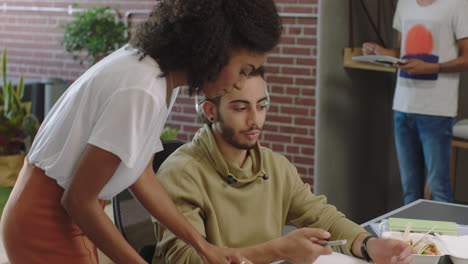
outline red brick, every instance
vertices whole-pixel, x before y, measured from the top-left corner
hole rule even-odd
[[[201,127],[201,126],[184,125],[183,125],[183,130],[187,132],[190,132],[194,133],[198,131]]]
[[[283,25],[292,24],[296,24],[296,18],[288,17],[281,17],[281,21]]]
[[[278,86],[270,86],[271,88],[271,92],[274,93],[282,94],[284,91],[284,87]]]
[[[176,115],[177,114],[172,114],[171,116],[171,120],[173,120],[185,122],[194,122],[194,118],[192,117],[178,114]]]
[[[299,147],[295,146],[287,146],[286,151],[289,153],[294,154],[298,154],[299,152]]]
[[[277,96],[271,95],[270,98],[272,103],[275,104],[290,104],[294,101],[293,100],[291,97],[287,96]]]
[[[315,28],[305,28],[304,31],[304,35],[311,36],[316,36],[317,34],[317,29]]]
[[[267,60],[268,63],[277,64],[293,64],[294,62],[294,58],[290,57],[281,57],[269,56]]]
[[[318,63],[317,62],[315,58],[297,58],[296,60],[296,64],[301,65],[309,65],[314,66]]]
[[[309,155],[314,155],[315,151],[314,152],[314,148],[303,147],[302,150],[302,154]]]
[[[274,151],[279,152],[283,152],[284,150],[284,145],[277,144],[273,144],[272,149]]]
[[[294,127],[285,126],[281,126],[279,131],[281,132],[279,133],[287,133],[294,134],[307,135],[307,130],[306,128]]]
[[[282,9],[284,13],[298,13],[309,14],[313,13],[313,9],[309,7],[293,6],[287,6]]]
[[[304,164],[310,164],[310,165],[314,164],[314,158],[300,157],[296,156],[295,158],[294,156],[294,161],[295,163]]]
[[[273,134],[264,134],[264,138],[267,140],[277,142],[290,143],[291,141],[291,137],[289,136]]]
[[[300,125],[309,125],[314,126],[315,124],[315,120],[312,118],[306,118],[299,117],[295,118],[295,124]]]
[[[314,79],[298,78],[296,80],[296,84],[301,85],[306,85],[315,86],[316,84],[316,80]]]
[[[294,145],[295,144],[302,145],[313,146],[315,142],[315,140],[311,137],[303,137],[295,136],[293,140]]]
[[[270,74],[280,73],[278,72],[280,71],[278,66],[271,66],[265,65],[265,72],[269,73]]]
[[[270,115],[272,113],[278,113],[279,111],[279,107],[273,103],[274,104],[270,106],[269,111]],[[267,117],[268,119],[268,116]]]
[[[300,35],[302,32],[302,28],[300,27],[288,27],[287,30],[287,34],[294,35]]]
[[[284,116],[280,116],[270,115],[269,117],[268,115],[268,120],[272,122],[279,122],[285,124],[291,123],[292,122],[292,118],[290,117]]]
[[[316,45],[317,43],[317,39],[313,38],[301,38],[297,39],[297,44],[304,45]]]
[[[291,84],[293,83],[293,79],[291,77],[267,76],[266,81],[269,83],[278,83],[287,84]]]
[[[315,18],[298,18],[298,24],[309,25],[317,25],[318,19],[314,17]]]
[[[294,44],[296,43],[296,39],[291,37],[282,37],[280,41],[281,44],[290,44],[288,45]]]
[[[294,104],[299,105],[313,106],[315,104],[315,100],[312,98],[310,98],[298,97],[294,99]],[[305,90],[304,88],[303,91]]]
[[[311,70],[310,69],[301,67],[302,68],[290,67],[282,67],[282,73],[286,74],[297,75],[309,75],[311,74]]]
[[[298,115],[307,116],[309,112],[308,109],[309,108],[299,107],[295,107],[281,106],[281,112],[285,114],[289,114]]]
[[[306,169],[306,168],[300,166],[296,166],[297,170],[300,175],[305,175],[307,170]]]
[[[263,128],[264,131],[273,132],[278,132],[279,130],[279,126],[275,125],[267,124],[265,124]]]
[[[300,89],[295,87],[289,87],[286,89],[286,93],[289,95],[299,95],[300,93]]]
[[[195,115],[196,113],[195,105],[188,105],[188,106],[183,108],[183,112],[186,113]]]
[[[304,55],[312,55],[312,50],[309,48],[305,48],[287,47],[283,47],[282,49],[283,53],[287,54]]]
[[[303,95],[308,96],[315,96],[315,88],[306,88],[308,89],[303,89],[302,92]]]

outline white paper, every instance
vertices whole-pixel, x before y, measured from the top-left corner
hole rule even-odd
[[[361,259],[339,253],[334,252],[330,255],[323,255],[318,258],[313,264],[338,264],[336,263],[343,264],[369,264],[369,263]],[[272,262],[271,264],[281,264],[283,261]]]
[[[352,57],[352,60],[366,62],[382,65],[390,67],[394,66],[396,64],[403,64],[407,63],[404,60],[397,58],[389,56],[375,55],[367,55],[365,56],[356,56]]]

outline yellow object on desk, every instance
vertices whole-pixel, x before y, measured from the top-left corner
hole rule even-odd
[[[457,227],[455,222],[443,221],[436,221],[416,219],[398,218],[388,218],[390,231],[399,231],[403,232],[406,227],[408,222],[412,222],[411,232],[432,232],[449,235],[457,235]],[[432,231],[431,229],[435,226],[436,226]]]

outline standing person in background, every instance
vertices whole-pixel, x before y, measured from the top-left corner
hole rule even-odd
[[[393,104],[396,148],[403,190],[403,199],[405,204],[424,197],[425,172],[427,176],[427,182],[433,199],[438,201],[453,202],[454,198],[449,175],[451,142],[458,103],[459,72],[468,70],[468,3],[464,0],[399,0],[394,19],[393,26],[398,32],[398,40],[401,48],[388,49],[374,43],[363,43],[363,50],[365,55],[377,54],[406,59],[406,64],[400,65]]]
[[[166,192],[154,176],[151,157],[163,148],[159,138],[180,86],[189,85],[190,95],[199,92],[201,86],[208,97],[219,96],[241,87],[249,74],[264,63],[267,55],[279,42],[281,31],[280,20],[273,0],[161,0],[128,45],[116,51],[92,67],[70,86],[47,116],[34,141],[4,212],[2,220],[2,237],[10,263],[84,264],[97,263],[96,246],[116,263],[146,263],[126,241],[103,211],[104,200],[108,200],[128,187],[133,194],[150,213],[184,241],[192,246],[205,262],[213,264],[226,263],[250,263],[234,249],[220,248],[208,243],[179,212]]]

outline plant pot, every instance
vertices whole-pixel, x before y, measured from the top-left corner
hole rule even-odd
[[[0,187],[10,187],[14,186],[14,185],[23,165],[25,155],[21,154],[17,155],[0,156]]]

